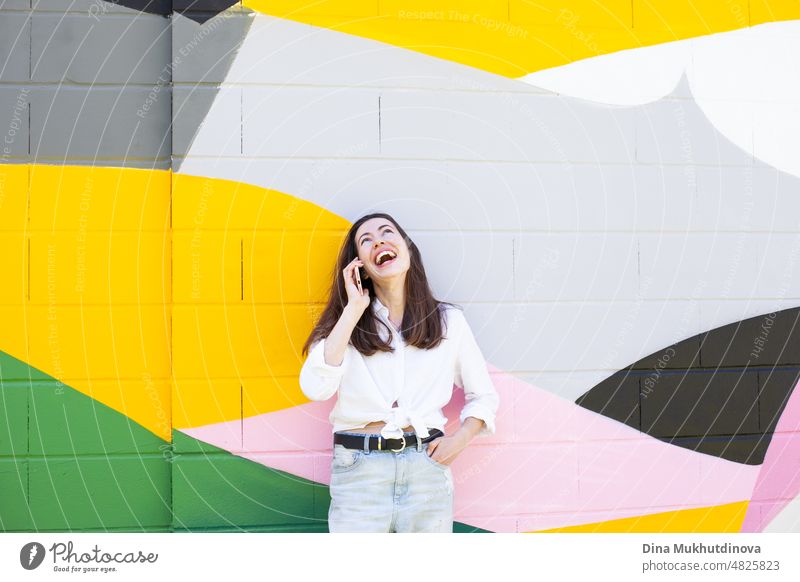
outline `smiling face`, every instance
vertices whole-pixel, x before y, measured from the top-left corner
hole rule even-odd
[[[396,277],[404,277],[410,267],[410,254],[407,244],[397,228],[390,220],[378,217],[370,219],[361,224],[355,235],[355,242],[359,257],[363,262],[367,273],[376,283]]]

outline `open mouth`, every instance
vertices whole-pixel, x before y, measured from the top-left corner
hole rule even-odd
[[[387,250],[382,251],[376,256],[375,260],[375,264],[380,267],[386,266],[394,261],[397,257],[395,252],[387,249]]]

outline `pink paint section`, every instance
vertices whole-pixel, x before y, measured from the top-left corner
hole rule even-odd
[[[579,503],[574,509],[579,512],[606,510],[616,510],[633,507],[648,508],[648,513],[656,513],[651,508],[686,505],[699,506],[710,506],[746,500],[751,494],[758,472],[758,467],[740,464],[671,445],[650,437],[633,441],[586,442],[579,445]]]
[[[322,450],[330,447],[332,431],[328,416],[335,401],[331,400],[324,402],[311,402],[297,406],[240,420],[219,423],[192,428],[180,429],[183,433],[233,453],[253,451],[264,452]]]
[[[780,418],[763,463],[752,496],[752,502],[748,509],[741,532],[761,532],[800,492],[800,383],[794,389]]]
[[[243,450],[252,452],[328,450],[331,446],[332,431],[328,417],[335,400],[319,402],[311,402],[298,406],[270,413],[244,419],[243,424]]]
[[[476,438],[451,465],[456,489],[455,520],[496,532],[526,531],[595,523],[599,514],[611,520],[685,508],[724,504],[749,499],[760,468],[744,465],[668,444],[524,382],[515,377],[489,367],[501,402],[495,436]],[[329,485],[332,437],[328,416],[335,401],[313,402],[243,420],[244,449],[230,452],[261,464]],[[183,430],[194,438],[224,448],[231,431],[230,422]],[[458,416],[464,404],[463,390],[458,389],[443,412],[449,420],[446,432],[451,435],[458,429]],[[315,459],[313,466],[305,462],[310,453]]]

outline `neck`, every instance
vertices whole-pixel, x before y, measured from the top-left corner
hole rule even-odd
[[[402,322],[405,304],[405,295],[404,282],[389,282],[380,287],[375,286],[375,294],[382,304],[388,308],[389,312],[389,318],[394,322]]]

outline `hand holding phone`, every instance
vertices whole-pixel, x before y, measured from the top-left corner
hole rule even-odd
[[[362,262],[357,258],[352,261],[344,268],[342,273],[345,278],[345,288],[347,295],[348,306],[354,306],[360,315],[370,304],[371,300],[368,287],[365,289],[361,281],[361,276],[359,268]]]
[[[361,281],[360,272],[360,267],[356,266],[354,269],[354,274],[355,282],[359,292],[359,294],[363,294],[363,290]]]

